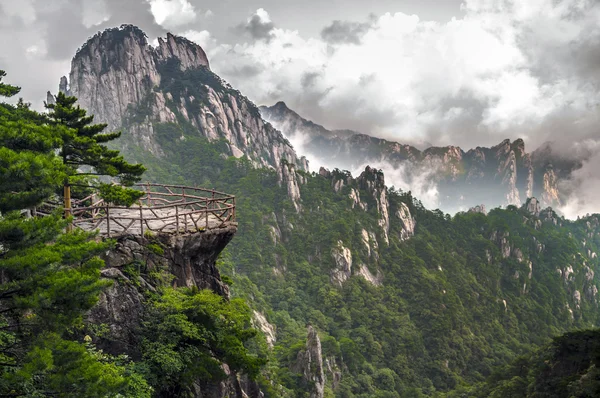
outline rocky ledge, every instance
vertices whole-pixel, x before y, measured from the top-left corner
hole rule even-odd
[[[164,233],[153,235],[124,235],[117,238],[116,246],[102,255],[106,265],[101,272],[102,277],[115,282],[102,293],[98,303],[88,314],[87,321],[91,324],[108,326],[108,332],[103,334],[98,343],[99,348],[108,353],[115,354],[127,353],[131,355],[136,355],[130,350],[137,345],[136,332],[144,312],[146,297],[156,290],[159,281],[170,281],[174,286],[196,287],[200,289],[209,289],[224,297],[229,299],[229,287],[222,280],[216,265],[217,257],[234,236],[238,227],[234,223],[228,227],[189,234],[177,235]],[[226,381],[210,385],[197,386],[197,397],[262,397],[262,393],[256,384],[229,371],[228,365],[223,364],[223,370],[231,376]]]

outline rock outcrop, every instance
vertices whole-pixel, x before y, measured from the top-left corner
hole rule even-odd
[[[400,235],[400,240],[404,241],[415,235],[416,221],[411,215],[410,210],[405,203],[400,203],[400,204],[396,212],[396,216],[402,225],[402,229]]]
[[[79,104],[95,117],[95,122],[107,123],[110,130],[123,129],[123,149],[127,151],[127,145],[137,145],[159,157],[164,153],[156,138],[157,124],[172,123],[180,126],[181,136],[172,138],[185,138],[185,134],[200,134],[210,140],[226,139],[229,143],[229,155],[239,157],[246,155],[257,166],[278,167],[283,159],[303,170],[309,167],[305,159],[299,158],[283,135],[262,119],[257,107],[245,97],[211,72],[206,54],[200,46],[184,38],[170,34],[160,39],[156,48],[149,45],[145,34],[135,26],[125,25],[120,28],[109,29],[90,38],[78,51],[72,61],[68,88],[66,78],[61,79],[60,89],[78,97]]]
[[[529,198],[525,204],[525,206],[529,214],[539,217],[541,210],[541,206],[539,201],[534,197],[530,198]]]
[[[487,215],[486,205],[482,204],[470,208],[468,211],[470,213],[480,213],[486,215]]]
[[[294,164],[289,163],[284,160],[277,169],[278,181],[278,185],[286,187],[288,196],[292,202],[297,212],[301,211],[300,201],[301,197],[300,190],[300,185],[306,182],[304,178],[296,173]]]
[[[307,335],[306,348],[300,351],[297,356],[295,370],[302,375],[302,378],[308,390],[311,398],[323,398],[325,385],[326,381],[325,376],[322,356],[321,343],[317,332],[310,324],[307,328]]]
[[[366,281],[375,286],[381,286],[383,277],[381,273],[379,272],[375,275],[370,271],[366,265],[362,264],[358,267],[357,275],[360,276],[366,280]]]
[[[138,344],[136,332],[144,314],[147,293],[156,291],[156,280],[154,276],[163,271],[171,275],[173,285],[209,289],[224,297],[229,298],[229,287],[222,281],[215,263],[219,254],[231,240],[237,228],[233,225],[228,227],[191,234],[176,235],[170,234],[158,234],[154,236],[143,236],[127,235],[117,238],[116,246],[104,254],[106,267],[100,272],[102,277],[113,281],[112,285],[102,292],[98,302],[87,315],[87,322],[98,325],[107,325],[108,331],[98,338],[97,345],[107,353],[137,355],[133,351]],[[223,382],[195,386],[195,397],[214,397],[259,398],[263,396],[257,384],[248,380],[243,376],[230,371],[227,365],[223,363],[223,369],[229,377]]]
[[[331,273],[331,282],[340,286],[352,275],[352,256],[351,252],[349,248],[345,247],[342,241],[338,241],[337,246],[332,249],[331,253],[335,266]]]
[[[390,228],[389,209],[389,205],[387,197],[387,188],[385,184],[384,176],[382,170],[377,170],[367,166],[365,170],[357,179],[358,184],[360,188],[370,193],[375,201],[377,210],[379,215],[379,225],[382,229],[384,241],[389,245],[389,232]]]
[[[384,172],[366,165],[364,172],[354,179],[349,172],[336,169],[331,171],[321,167],[319,171],[320,176],[330,181],[333,191],[339,194],[346,195],[351,199],[350,207],[367,211],[376,210],[380,235],[383,243],[389,244],[389,235],[393,223],[398,222],[400,226],[399,237],[401,241],[414,237],[416,221],[411,215],[409,207],[403,203],[399,203],[396,208],[391,208],[385,183]],[[377,241],[373,235],[372,240],[376,245]]]
[[[253,312],[253,322],[258,329],[262,331],[266,339],[267,344],[271,348],[273,348],[274,344],[277,340],[275,326],[268,322],[265,316],[261,313],[255,310]]]

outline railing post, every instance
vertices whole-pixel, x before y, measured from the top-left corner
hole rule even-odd
[[[236,218],[236,199],[234,195],[232,199],[233,200],[232,217],[232,222],[235,222]]]
[[[143,220],[143,214],[141,200],[139,204],[140,222],[140,233],[142,237],[144,236],[144,232],[143,225],[144,225]]]
[[[176,235],[179,235],[179,217],[178,206],[179,205],[175,204],[176,222]]]
[[[106,209],[107,231],[107,235],[110,239],[110,222],[109,207],[110,206],[106,205]]]
[[[152,206],[151,199],[150,187],[148,181],[146,184],[147,199],[147,203],[150,208]]]
[[[205,215],[206,223],[205,230],[207,230],[209,229],[208,218],[208,199],[206,199],[206,204],[205,213],[206,211]]]
[[[64,206],[65,218],[70,218],[68,217],[72,215],[71,193],[70,184],[69,186],[68,181],[64,186]],[[73,228],[73,226],[71,222],[70,221],[67,225],[66,230],[67,232],[71,232]]]

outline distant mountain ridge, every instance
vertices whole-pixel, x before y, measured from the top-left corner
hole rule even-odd
[[[560,207],[564,201],[564,194],[560,189],[560,182],[582,165],[553,155],[550,145],[545,145],[532,152],[525,151],[525,143],[521,138],[512,142],[507,139],[492,148],[479,147],[465,151],[458,146],[431,147],[421,151],[416,147],[387,140],[348,130],[330,130],[302,117],[292,110],[282,101],[270,107],[260,107],[262,116],[292,140],[301,134],[305,154],[324,159],[342,169],[355,170],[365,164],[387,163],[393,168],[404,167],[408,178],[417,175],[423,175],[435,183],[439,192],[439,207],[446,211],[461,210],[480,204],[490,207],[500,205],[520,205],[528,198],[534,196],[539,197],[543,206]]]

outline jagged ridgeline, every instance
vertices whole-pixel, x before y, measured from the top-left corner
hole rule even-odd
[[[558,206],[564,204],[567,193],[559,190],[559,181],[568,179],[573,171],[581,167],[581,163],[553,153],[551,145],[546,144],[532,152],[526,152],[524,140],[518,139],[513,142],[506,140],[491,148],[479,147],[465,151],[457,146],[431,147],[422,151],[413,146],[390,141],[349,130],[330,130],[303,118],[281,101],[272,106],[260,108],[263,116],[288,137],[302,136],[303,148],[307,153],[330,164],[335,163],[338,167],[353,170],[358,166],[371,162],[384,163],[391,169],[398,168],[405,170],[404,180],[410,181],[418,176],[420,180],[430,181],[439,191],[439,205],[443,210],[455,212],[482,203],[489,205],[520,205],[529,197],[538,197],[544,206]]]
[[[280,132],[262,119],[255,106],[211,71],[204,52],[195,44],[170,34],[153,49],[138,28],[126,27],[101,33],[88,41],[73,60],[69,90],[96,118],[124,131],[119,148],[131,159],[141,161],[148,167],[147,177],[155,181],[212,187],[236,195],[239,230],[220,258],[219,270],[233,280],[231,295],[244,298],[253,309],[255,325],[263,331],[271,348],[271,363],[262,370],[272,382],[261,385],[265,396],[316,397],[415,397],[452,391],[463,385],[481,383],[498,368],[568,330],[597,326],[600,314],[598,291],[598,252],[600,245],[600,215],[574,221],[565,220],[533,198],[524,205],[492,210],[487,214],[475,211],[450,216],[425,209],[412,193],[386,187],[383,172],[369,167],[357,177],[340,170],[308,172],[306,164]]]

